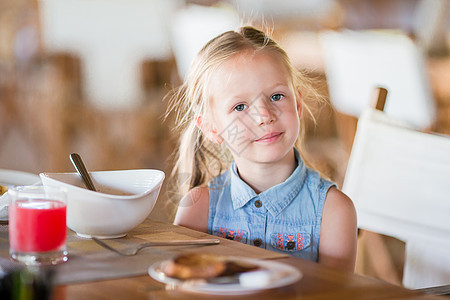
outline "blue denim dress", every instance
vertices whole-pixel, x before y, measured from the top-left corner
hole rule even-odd
[[[299,165],[286,181],[258,194],[239,177],[234,161],[229,169],[209,183],[209,209],[208,232],[214,235],[275,251],[290,254],[305,259],[318,261],[318,251],[322,213],[327,191],[335,184],[322,178],[317,172],[305,166],[297,150],[294,152]]]

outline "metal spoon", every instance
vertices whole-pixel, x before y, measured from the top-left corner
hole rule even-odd
[[[80,155],[76,153],[73,153],[69,156],[72,163],[75,167],[78,173],[81,177],[86,186],[89,190],[96,191],[96,189],[90,176],[86,168]]]

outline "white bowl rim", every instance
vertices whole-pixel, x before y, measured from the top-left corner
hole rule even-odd
[[[92,195],[97,194],[105,195],[109,198],[116,199],[135,199],[151,193],[160,186],[165,178],[165,174],[163,171],[156,169],[133,169],[131,170],[122,170],[100,171],[91,171],[88,173],[94,174],[118,172],[131,171],[152,171],[161,174],[162,176],[159,182],[155,186],[148,190],[144,192],[139,194],[127,195],[117,195],[105,193],[94,191],[64,182],[51,177],[49,176],[52,175],[60,174],[67,175],[78,175],[78,172],[45,172],[39,173],[39,177],[45,177],[52,181],[58,182],[59,183],[66,187],[70,187],[76,190],[82,191]]]

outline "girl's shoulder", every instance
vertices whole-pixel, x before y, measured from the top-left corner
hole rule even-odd
[[[334,186],[333,186],[329,188],[326,198],[326,200],[331,208],[332,212],[333,211],[337,209],[341,209],[347,212],[348,213],[353,213],[355,210],[352,200],[344,193],[336,187]]]
[[[185,200],[184,204],[189,206],[196,207],[202,206],[209,203],[209,190],[208,186],[197,186],[190,190],[186,196],[184,197],[182,201]]]
[[[199,186],[192,189],[182,198],[178,207],[174,222],[174,224],[179,225],[203,232],[207,232],[208,221],[209,203],[209,188],[206,186]]]
[[[323,212],[323,218],[327,220],[331,219],[335,219],[332,223],[338,223],[345,219],[349,223],[356,223],[356,210],[354,206],[353,201],[344,193],[336,187],[332,185],[329,189],[326,196]]]
[[[189,193],[194,200],[194,202],[197,198],[197,200],[205,198],[206,195],[206,199],[208,199],[209,189],[209,187],[205,185],[201,185],[203,186],[198,186],[192,189]]]

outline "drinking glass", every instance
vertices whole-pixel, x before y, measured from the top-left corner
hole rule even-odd
[[[10,198],[9,213],[9,233],[10,255],[12,259],[30,265],[47,265],[55,264],[67,261],[66,238],[67,233],[66,222],[66,206],[67,192],[64,188],[41,186],[17,186],[7,190]]]

